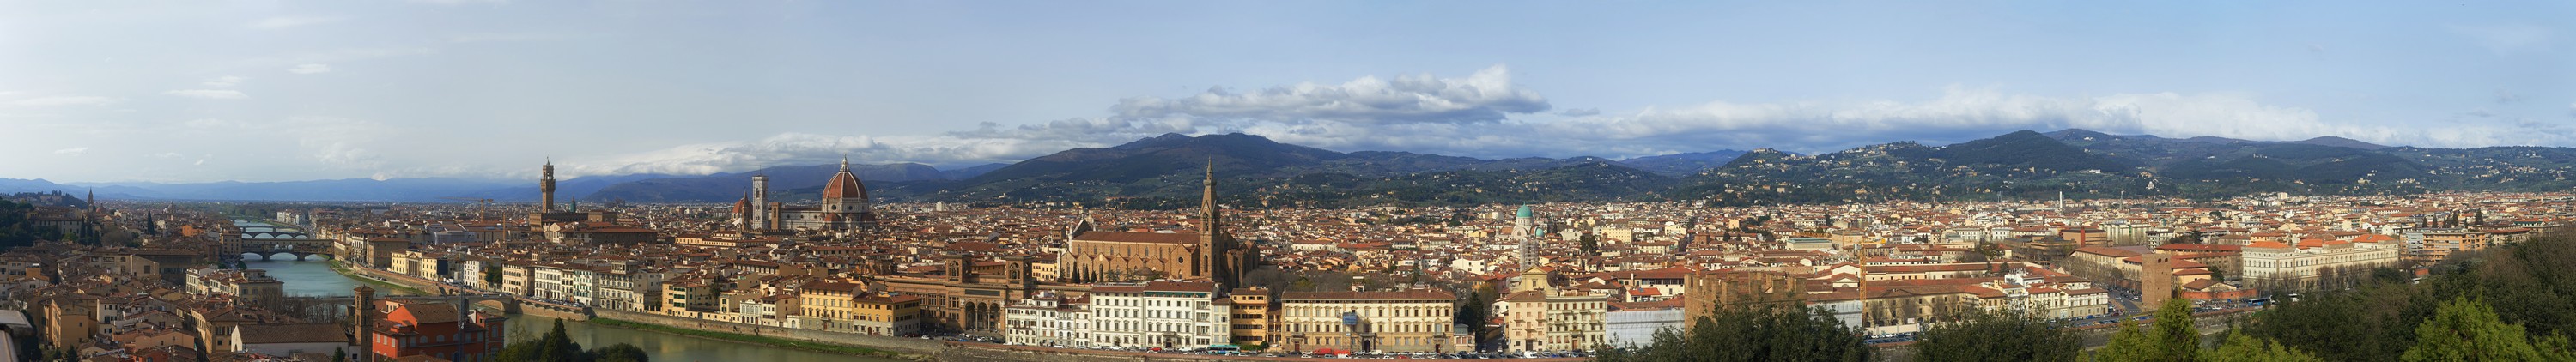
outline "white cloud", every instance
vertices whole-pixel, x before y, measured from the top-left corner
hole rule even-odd
[[[991,138],[969,138],[953,136],[845,136],[799,133],[783,133],[758,140],[688,145],[648,152],[619,156],[568,171],[574,175],[600,175],[640,173],[701,174],[736,171],[786,164],[820,164],[837,161],[845,154],[852,162],[877,164],[912,162],[951,167],[1000,162],[1010,162],[1072,148],[1101,146],[1094,143],[1070,140]]]
[[[87,152],[91,147],[77,147],[73,148],[58,149],[51,152],[54,154],[75,156],[79,156]]]
[[[434,49],[423,47],[397,47],[342,48],[325,50],[299,52],[266,56],[246,58],[229,63],[233,66],[254,68],[277,67],[292,67],[308,64],[318,64],[325,65],[373,59],[433,54],[438,52]]]
[[[1468,123],[1501,121],[1509,114],[1524,114],[1544,111],[1551,108],[1546,99],[1535,92],[1513,85],[1507,67],[1497,65],[1477,72],[1466,78],[1435,78],[1428,74],[1397,77],[1391,80],[1364,77],[1337,85],[1305,83],[1240,93],[1218,87],[1194,96],[1171,99],[1152,97],[1129,98],[1112,107],[1119,117],[1148,119],[1181,116],[1210,119],[1291,122],[1315,120],[1376,124],[1427,123]]]
[[[246,79],[245,77],[235,76],[222,76],[207,81],[200,84],[211,87],[226,88],[236,86]]]
[[[462,34],[449,37],[448,41],[452,43],[518,42],[570,40],[578,37],[572,35],[548,33],[474,33],[470,34]]]
[[[192,120],[185,122],[184,125],[191,128],[225,128],[242,127],[246,126],[245,124],[218,119],[209,118]]]
[[[227,90],[190,89],[188,90],[174,90],[163,92],[166,94],[185,97],[208,99],[243,99],[249,97],[245,94],[236,90]]]
[[[2044,96],[1953,86],[1916,100],[1802,101],[1755,103],[1722,101],[1612,113],[1583,108],[1545,115],[1546,103],[1537,93],[1508,85],[1508,75],[1498,67],[1465,79],[1402,78],[1394,83],[1366,78],[1336,86],[1304,84],[1242,95],[1219,90],[1177,100],[1145,97],[1122,100],[1107,117],[1072,118],[1015,127],[985,122],[975,129],[928,136],[851,136],[785,133],[757,140],[691,145],[616,157],[578,171],[586,175],[637,173],[697,174],[738,171],[784,164],[822,164],[846,154],[863,163],[917,162],[946,167],[1016,161],[1078,147],[1106,147],[1166,133],[1197,134],[1240,132],[1264,136],[1281,142],[1345,151],[1378,150],[1419,152],[1489,158],[1599,156],[1614,158],[1711,150],[1769,147],[1814,154],[1894,141],[1920,141],[1938,145],[1984,138],[2022,129],[2045,131],[2079,128],[2117,134],[2150,134],[2176,138],[2210,136],[2257,140],[2298,140],[2322,136],[2338,136],[2382,144],[2447,147],[2537,144],[2576,145],[2576,137],[2562,132],[2532,132],[2529,125],[2498,123],[2386,126],[2329,121],[2310,109],[2263,103],[2251,94],[2154,92],[2082,96]],[[1531,114],[1533,119],[1509,118],[1510,114]]]
[[[391,126],[380,122],[368,120],[333,117],[300,116],[287,119],[274,127],[292,136],[304,154],[326,165],[362,170],[379,170],[388,164],[383,154],[367,147],[388,139],[399,132]]]
[[[261,19],[251,23],[249,27],[264,29],[280,29],[337,22],[347,20],[347,17],[331,16],[280,16]]]
[[[287,69],[288,72],[296,74],[317,74],[330,72],[334,70],[327,64],[309,63],[305,64],[300,64],[291,68]]]
[[[10,106],[27,106],[32,107],[53,106],[102,105],[114,103],[116,100],[112,98],[96,96],[48,96],[14,100],[1,103]]]
[[[2541,25],[2513,24],[2470,26],[2454,26],[2450,29],[2455,33],[2468,37],[2479,45],[2488,49],[2496,55],[2502,56],[2534,51],[2544,51],[2552,49],[2552,30]]]
[[[809,164],[830,162],[845,154],[862,163],[916,162],[949,167],[1022,160],[1072,148],[1108,146],[1168,133],[1197,134],[1249,129],[1267,124],[1352,124],[1382,126],[1417,124],[1491,124],[1503,121],[1508,114],[1528,114],[1548,110],[1546,100],[1535,92],[1512,85],[1507,69],[1497,65],[1464,78],[1438,78],[1428,75],[1403,76],[1388,80],[1368,76],[1336,85],[1306,83],[1241,94],[1221,88],[1182,98],[1139,97],[1120,100],[1111,116],[1072,118],[1015,127],[983,122],[977,129],[927,136],[854,136],[784,133],[758,140],[690,145],[617,157],[577,171],[586,174],[662,173],[697,174],[736,171],[781,164]]]

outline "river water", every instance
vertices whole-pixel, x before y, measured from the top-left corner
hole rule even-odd
[[[643,349],[657,362],[802,361],[892,361],[896,360],[839,355],[750,344],[736,343],[612,327],[601,327],[584,322],[568,321],[565,327],[570,339],[587,349],[622,343],[632,344]],[[283,289],[287,295],[348,295],[360,282],[329,270],[328,260],[296,261],[291,260],[261,261],[254,257],[247,261],[250,268],[266,270],[269,275],[283,282]],[[508,334],[516,338],[533,338],[551,329],[554,318],[512,314],[507,326]]]

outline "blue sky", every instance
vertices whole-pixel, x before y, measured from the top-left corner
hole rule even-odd
[[[1244,132],[1341,151],[1396,150],[1484,157],[1628,156],[1765,147],[1816,153],[1900,140],[1951,143],[2022,129],[2088,128],[2108,132],[2278,140],[2339,136],[2386,144],[2444,147],[2511,145],[2576,146],[2576,2],[2378,5],[2344,2],[765,2],[566,1],[262,2],[15,2],[0,4],[0,136],[0,177],[85,181],[190,182],[412,177],[526,178],[549,155],[570,174],[705,173],[838,160],[959,166],[1024,159],[1068,148],[1106,146],[1163,133]]]

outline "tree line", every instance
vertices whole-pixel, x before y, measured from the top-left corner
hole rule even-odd
[[[2576,329],[2576,237],[2552,236],[2460,255],[2433,267],[2433,276],[2417,281],[2406,273],[2391,270],[2345,273],[2354,276],[2246,316],[2231,320],[2213,343],[2206,343],[2193,323],[2189,301],[2175,298],[2158,307],[2151,322],[2125,321],[2102,348],[2085,352],[2081,336],[2044,319],[2012,312],[1979,311],[1927,327],[1909,348],[1920,361],[2144,361],[2201,362],[2284,361],[2576,361],[2576,343],[2569,342]],[[1869,359],[1876,351],[1857,337],[1862,331],[1838,323],[1826,310],[1746,307],[1723,307],[1685,330],[1667,329],[1656,334],[1651,344],[1635,347],[1599,346],[1599,361],[1852,361]]]

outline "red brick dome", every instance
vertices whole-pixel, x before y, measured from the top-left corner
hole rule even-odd
[[[844,160],[840,169],[825,186],[821,196],[825,199],[852,199],[865,200],[867,196],[863,185],[855,175],[850,171],[848,161]]]

